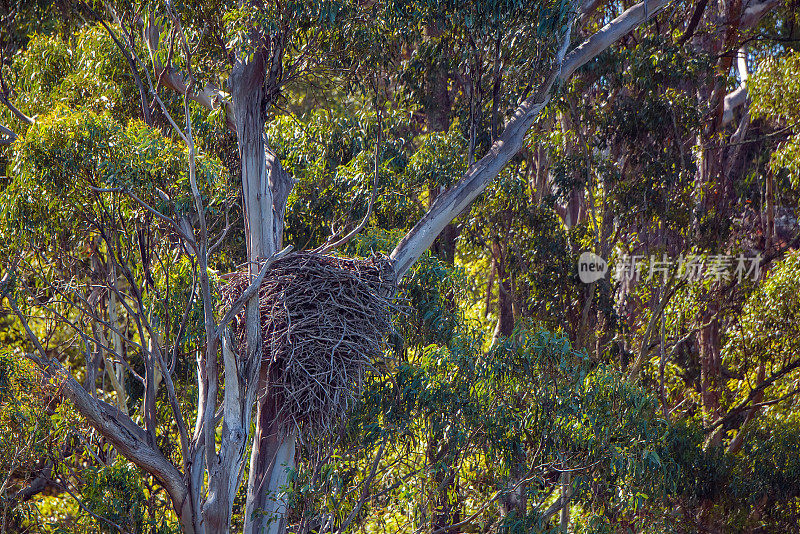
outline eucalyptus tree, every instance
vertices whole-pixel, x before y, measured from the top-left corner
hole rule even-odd
[[[544,134],[539,146],[546,148],[553,189],[560,202],[576,207],[569,223],[579,221],[571,235],[618,266],[632,255],[673,259],[697,255],[705,260],[743,255],[762,258],[761,273],[787,268],[777,262],[797,246],[795,157],[791,157],[794,131],[786,111],[794,106],[793,74],[796,13],[783,4],[678,5],[675,22],[650,26],[607,53],[573,79],[574,85],[562,95],[555,120],[562,120],[562,136]],[[779,443],[794,432],[793,423],[777,424],[773,418],[790,414],[795,393],[784,389],[794,368],[774,347],[766,349],[764,334],[741,334],[749,328],[751,300],[765,299],[761,289],[774,283],[765,279],[686,280],[667,287],[660,276],[648,277],[645,259],[641,279],[633,285],[618,284],[611,314],[604,310],[609,286],[601,280],[595,287],[606,292],[605,302],[593,296],[586,326],[574,329],[586,336],[597,334],[596,359],[617,359],[632,381],[638,380],[660,394],[664,416],[698,431],[696,452],[677,454],[688,475],[700,464],[711,471],[680,491],[684,520],[690,529],[710,529],[739,524],[773,526],[784,520],[777,509],[765,520],[766,507],[745,505],[744,501],[784,503],[783,498],[773,501],[769,490],[752,488],[753,493],[741,493],[741,476],[761,476],[749,456],[769,434]],[[774,481],[791,475],[793,467],[775,456]],[[782,410],[764,410],[763,402],[782,404]],[[702,484],[703,479],[716,480],[716,490]],[[764,401],[769,391],[787,396]],[[721,18],[729,21],[723,32],[716,24]],[[784,309],[771,317],[789,316]]]
[[[389,257],[396,281],[401,280],[447,226],[474,202],[523,146],[527,134],[553,96],[577,70],[666,7],[668,0],[652,0],[628,6],[613,3],[600,10],[600,2],[491,2],[463,5],[459,2],[309,2],[171,5],[75,6],[83,17],[100,21],[127,64],[142,122],[121,127],[102,116],[89,116],[87,129],[73,124],[85,120],[66,113],[52,125],[12,104],[13,91],[5,91],[4,138],[29,149],[31,156],[48,152],[36,143],[49,139],[69,157],[37,161],[28,180],[44,179],[40,194],[52,203],[40,207],[23,180],[15,185],[20,204],[35,210],[15,212],[17,222],[34,213],[43,218],[55,214],[66,227],[79,218],[80,208],[91,207],[90,227],[100,235],[100,243],[86,245],[109,265],[97,266],[96,293],[74,294],[70,310],[50,309],[56,319],[71,325],[86,349],[86,359],[122,352],[115,337],[129,327],[137,332],[130,340],[142,354],[139,372],[119,353],[117,381],[127,373],[142,382],[144,408],[138,421],[96,395],[93,374],[81,384],[58,357],[58,339],[42,335],[31,310],[47,302],[16,302],[26,281],[14,275],[19,262],[31,262],[43,270],[59,259],[28,250],[10,259],[4,281],[11,305],[35,348],[27,355],[60,387],[59,391],[116,451],[154,477],[166,490],[184,533],[229,532],[235,495],[247,471],[247,494],[243,528],[245,533],[285,531],[286,503],[280,492],[295,461],[296,429],[283,433],[282,408],[270,385],[269,347],[264,346],[256,292],[273,262],[284,255],[285,211],[293,182],[270,147],[265,131],[272,109],[291,85],[373,80],[377,93],[390,91],[392,85],[381,80],[392,64],[380,64],[381,50],[403,46],[408,26],[422,25],[431,29],[442,20],[461,28],[497,29],[497,25],[525,34],[525,49],[517,50],[523,86],[517,106],[495,116],[496,135],[476,162],[464,154],[468,167],[449,188],[440,190],[422,217],[396,242]],[[234,136],[239,153],[233,168],[240,177],[247,267],[252,284],[232,306],[220,314],[210,267],[230,224],[215,237],[209,203],[216,202],[214,177],[223,174],[218,161],[199,150],[205,139],[196,127],[198,110],[217,115]],[[185,253],[194,279],[182,316],[198,320],[194,424],[190,426],[175,387],[175,369],[166,346],[171,334],[161,335],[148,303],[148,263],[159,240]],[[74,314],[114,297],[132,324],[123,327],[106,313],[96,314],[94,325],[111,331],[111,340],[84,328]],[[167,455],[155,432],[158,421],[155,398],[162,383],[181,454]],[[229,340],[228,322],[243,309],[246,317],[246,352],[238,353]],[[58,176],[58,165],[86,171],[75,184]],[[73,212],[58,204],[58,194],[77,184],[68,203]],[[343,237],[335,234],[325,246],[330,249],[346,241],[358,226]],[[54,284],[47,289],[55,296],[71,291],[70,285]],[[137,171],[163,162],[166,170],[148,175]],[[15,166],[26,168],[26,151],[14,154]],[[138,232],[125,224],[143,220]],[[185,158],[185,168],[175,167],[175,162]],[[249,470],[245,457],[250,444]],[[500,115],[509,119],[500,127]]]

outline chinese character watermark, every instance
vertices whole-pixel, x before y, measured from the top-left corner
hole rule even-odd
[[[706,280],[721,282],[736,280],[740,282],[746,279],[756,281],[760,278],[762,257],[760,253],[754,256],[746,256],[742,253],[737,256],[721,254],[703,257],[699,256],[686,256],[682,254],[676,258],[671,258],[664,254],[660,256],[624,255],[620,256],[614,267],[613,278],[619,282],[660,280],[665,283],[673,271],[677,277],[692,282]],[[578,271],[581,281],[588,284],[605,277],[608,268],[606,260],[590,252],[583,252],[579,258]]]

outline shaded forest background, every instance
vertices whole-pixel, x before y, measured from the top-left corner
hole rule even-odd
[[[800,520],[800,212],[800,30],[795,0],[674,1],[557,86],[519,151],[475,203],[453,220],[399,284],[393,328],[363,379],[344,419],[324,432],[300,429],[295,466],[282,489],[289,532],[521,533],[526,532],[792,532]],[[126,459],[62,397],[62,386],[23,355],[37,352],[20,318],[85,389],[153,432],[153,445],[174,465],[186,464],[178,414],[197,414],[197,356],[206,348],[198,255],[169,221],[198,227],[191,182],[199,183],[212,249],[206,276],[218,301],[229,274],[247,262],[237,137],[227,122],[230,99],[224,81],[251,25],[275,26],[285,38],[266,130],[269,146],[294,182],[286,207],[284,241],[300,251],[328,245],[366,220],[365,228],[337,251],[347,257],[378,258],[390,254],[398,241],[499,137],[513,110],[542,80],[536,65],[551,57],[567,12],[577,13],[572,35],[588,36],[631,6],[618,2],[368,2],[287,2],[242,8],[222,1],[130,5],[0,0],[0,293],[0,532],[52,533],[85,532],[180,533],[179,519],[161,482]],[[589,285],[579,281],[577,262],[586,250],[609,262],[608,275]],[[241,530],[247,488],[238,488],[231,525]],[[634,256],[642,275],[625,281],[614,276]],[[193,154],[169,121],[191,124]],[[736,258],[759,259],[759,268],[739,277]],[[679,261],[700,264],[695,278],[677,270]],[[158,351],[162,368],[148,361]]]

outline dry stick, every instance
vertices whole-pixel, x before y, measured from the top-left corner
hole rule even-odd
[[[377,117],[378,121],[378,131],[375,145],[373,186],[368,206],[367,211],[361,222],[349,233],[334,243],[324,245],[313,251],[323,254],[327,253],[347,243],[365,227],[372,213],[377,194],[379,174],[379,152],[382,134],[382,114],[381,109],[378,109]]]
[[[338,533],[343,533],[355,518],[359,512],[367,498],[370,485],[376,474],[378,465],[383,455],[388,438],[388,434],[384,438],[378,450],[372,465],[370,473],[365,481],[359,501],[348,516],[342,526],[338,529]]]
[[[276,261],[284,257],[292,251],[293,247],[290,244],[281,251],[270,256],[264,263],[261,269],[256,277],[243,293],[231,304],[229,310],[220,322],[214,335],[217,337],[221,334],[222,329],[226,327],[244,307],[247,303],[259,290],[266,274],[272,264]]]
[[[332,257],[306,253],[294,255],[274,266],[269,277],[261,284],[260,315],[265,328],[264,344],[272,347],[277,361],[281,361],[281,375],[273,385],[287,400],[286,408],[287,420],[307,421],[316,429],[327,428],[347,410],[369,359],[380,354],[382,334],[391,327],[388,317],[389,302],[378,295],[382,283],[388,289],[392,285],[379,277],[383,270],[371,260],[341,260]],[[229,301],[234,300],[247,282],[247,275],[239,274],[223,291]],[[306,341],[300,345],[290,341],[298,336]],[[241,325],[237,330],[239,343],[243,343]],[[311,298],[315,295],[327,295],[328,298]],[[318,359],[321,354],[327,355],[324,361]]]

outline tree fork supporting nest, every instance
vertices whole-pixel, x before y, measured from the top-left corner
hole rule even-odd
[[[387,258],[353,259],[304,252],[289,255],[273,264],[259,289],[259,302],[264,340],[263,365],[270,366],[270,393],[280,400],[281,410],[280,419],[288,425],[303,426],[312,431],[328,430],[348,411],[362,385],[365,371],[373,361],[383,356],[386,336],[392,328],[391,321],[394,306],[391,301],[395,291],[395,275]],[[224,304],[229,305],[249,286],[248,274],[243,272],[231,277],[230,282],[222,288]],[[233,322],[239,355],[245,354],[244,313],[240,313]]]

